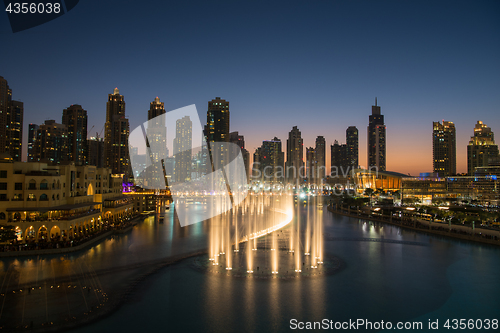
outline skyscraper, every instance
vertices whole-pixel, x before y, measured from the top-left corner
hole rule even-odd
[[[12,93],[7,82],[4,78],[0,76],[0,153],[2,153],[9,150],[7,119],[7,115],[9,111],[11,101]]]
[[[159,97],[156,97],[155,100],[150,103],[150,108],[148,111],[148,121],[147,134],[150,156],[145,157],[153,164],[148,170],[150,179],[154,179],[153,184],[160,184],[164,174],[163,175],[162,161],[160,160],[160,156],[165,156],[166,148],[166,131],[165,117],[160,117],[161,115],[166,113],[163,102],[160,101]]]
[[[120,95],[118,88],[115,88],[113,94],[108,94],[108,100],[106,110],[106,118],[104,144],[105,167],[111,168],[113,174],[124,174],[127,178],[131,173],[130,169],[128,144],[129,130],[129,121],[125,117],[125,103],[123,95]]]
[[[499,157],[499,150],[494,141],[494,135],[490,127],[489,127],[481,121],[478,121],[474,129],[474,134],[471,138],[467,147],[468,174],[473,176],[476,167],[488,166],[488,160]]]
[[[258,149],[254,155],[254,165],[257,161],[259,163],[258,168],[261,172],[261,180],[268,182],[282,182],[284,177],[284,153],[282,150],[282,144],[281,140],[275,137],[271,140],[267,140],[263,141],[262,146]]]
[[[176,121],[176,136],[174,140],[174,156],[175,160],[174,173],[175,182],[186,182],[191,180],[192,147],[192,122],[189,116],[186,116]]]
[[[310,147],[306,148],[306,176],[308,181],[311,182],[315,182],[317,174],[317,167],[316,152],[314,147]]]
[[[456,130],[453,122],[445,121],[443,120],[442,124],[439,122],[433,122],[433,172],[438,174],[441,177],[446,177],[456,174]]]
[[[88,124],[87,115],[87,111],[83,109],[79,104],[75,104],[63,110],[62,120],[62,124],[65,125],[68,132],[68,139],[69,161],[73,161],[77,165],[84,165],[88,164],[87,122]]]
[[[0,76],[0,153],[9,152],[14,161],[21,161],[22,143],[23,116],[24,110],[23,103],[21,102],[12,100],[12,91],[9,87],[7,82],[4,78]]]
[[[104,143],[103,139],[97,136],[95,137],[91,137],[91,138],[87,140],[88,154],[87,160],[89,165],[96,166],[99,168],[103,168],[104,166]]]
[[[229,142],[229,127],[230,123],[229,102],[218,97],[208,102],[206,133],[206,138],[211,158],[212,163],[217,162],[218,165],[224,165],[226,158],[225,147],[219,144],[215,145],[211,144],[215,142]]]
[[[319,135],[316,139],[315,151],[316,167],[314,178],[318,181],[320,181],[325,178],[326,174],[326,142],[324,137]]]
[[[208,102],[207,121],[207,138],[208,142],[229,142],[229,127],[230,123],[229,102],[224,100],[219,97],[216,98]]]
[[[351,126],[346,129],[346,144],[339,144],[337,140],[335,140],[333,145],[331,145],[331,174],[333,177],[347,174],[353,170],[359,167],[358,149],[358,130],[355,126]]]
[[[59,164],[62,162],[66,162],[69,160],[68,137],[67,129],[65,125],[56,123],[55,120],[46,120],[44,124],[40,125],[38,129],[34,146],[35,156],[34,158],[36,162],[44,162],[52,164]]]
[[[249,165],[250,158],[249,157],[250,155],[247,149],[245,149],[245,145],[244,136],[242,135],[238,135],[240,134],[236,131],[237,132],[231,132],[229,135],[229,141],[239,146],[241,150],[242,155],[244,162],[247,179],[249,179],[249,174],[250,170]]]
[[[37,131],[39,127],[37,124],[29,124],[28,132],[28,136],[27,161],[30,162],[34,162],[35,160],[35,152],[34,147],[36,139],[37,133]]]
[[[348,173],[351,169],[348,163],[347,154],[348,149],[346,144],[339,144],[337,140],[335,140],[333,145],[331,145],[331,176],[336,177],[342,174]]]
[[[14,161],[21,161],[22,157],[22,139],[23,119],[24,107],[22,102],[16,101],[11,101],[8,117],[8,128],[7,132],[8,134],[9,150],[12,157]]]
[[[261,155],[262,147],[257,147],[253,155],[252,174],[252,178],[256,180],[261,180],[262,178],[262,171],[263,171],[261,167]]]
[[[295,125],[290,132],[287,141],[287,151],[286,172],[286,176],[289,181],[293,182],[297,182],[301,176],[304,177],[304,173],[303,148],[303,140],[301,137],[301,132]]]
[[[368,168],[376,166],[378,171],[386,171],[386,127],[384,123],[384,117],[381,113],[380,106],[377,105],[377,99],[375,99],[375,104],[372,108],[372,115],[369,116],[368,135]]]
[[[346,153],[347,163],[350,167],[355,169],[359,167],[359,140],[358,129],[354,126],[349,126],[346,130]]]

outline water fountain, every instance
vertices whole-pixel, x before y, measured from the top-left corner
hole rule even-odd
[[[306,194],[300,191],[297,196],[293,190],[269,191],[263,190],[251,191],[248,196],[241,204],[210,220],[210,232],[209,236],[210,246],[208,260],[202,258],[195,260],[195,266],[207,271],[230,276],[245,277],[268,278],[272,277],[285,278],[323,274],[332,270],[336,263],[325,263],[323,256],[323,230],[322,220],[317,216],[318,202],[323,199],[317,196],[314,192]],[[306,207],[307,214],[304,220],[299,212],[304,204]],[[206,266],[206,262],[211,262],[211,267]],[[295,204],[295,196],[298,200]]]

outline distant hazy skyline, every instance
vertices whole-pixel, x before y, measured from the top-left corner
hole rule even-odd
[[[28,123],[42,124],[47,118],[61,122],[63,108],[80,103],[88,112],[90,137],[101,131],[104,125],[107,96],[116,86],[124,96],[131,130],[146,120],[150,102],[157,96],[164,102],[167,111],[195,103],[201,120],[205,122],[208,101],[218,96],[230,102],[231,129],[245,136],[246,145],[251,154],[263,141],[278,136],[285,150],[288,133],[294,125],[301,130],[305,147],[313,146],[317,135],[325,136],[327,146],[327,166],[330,160],[329,146],[336,140],[343,144],[347,126],[356,126],[360,134],[359,143],[360,165],[366,165],[366,126],[376,96],[387,127],[387,170],[413,174],[432,171],[432,122],[446,120],[455,122],[457,134],[457,172],[467,172],[466,147],[477,120],[481,120],[500,136],[500,60],[500,3],[496,1],[461,2],[389,1],[294,1],[281,2],[199,1],[146,3],[114,0],[104,2],[83,0],[70,12],[55,20],[36,28],[13,34],[8,25],[6,13],[0,14],[0,33],[6,50],[2,54],[0,72],[13,90],[13,99],[24,101],[24,159],[26,154]]]

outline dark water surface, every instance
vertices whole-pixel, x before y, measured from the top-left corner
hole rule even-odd
[[[143,281],[135,291],[131,299],[110,316],[73,332],[135,332],[139,331],[156,332],[273,332],[290,331],[290,320],[307,321],[319,321],[327,319],[341,322],[360,319],[376,322],[383,320],[392,322],[419,321],[423,323],[422,333],[427,331],[428,320],[439,319],[440,331],[449,331],[442,327],[446,319],[491,319],[500,317],[500,249],[493,247],[438,237],[401,229],[394,226],[372,223],[329,213],[325,210],[317,214],[324,221],[325,243],[325,254],[339,257],[345,264],[344,269],[332,275],[292,280],[268,280],[228,277],[204,273],[192,268],[192,259],[187,259],[178,264],[165,268]],[[199,224],[182,230],[169,223],[159,225],[148,219],[129,235],[118,239],[105,241],[100,249],[93,248],[83,255],[90,258],[96,267],[136,262],[147,256],[158,257],[206,247],[206,226]],[[306,213],[303,209],[303,221]]]

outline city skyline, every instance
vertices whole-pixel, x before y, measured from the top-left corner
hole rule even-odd
[[[145,112],[145,115],[149,121],[154,117],[163,113],[168,112],[164,107],[164,102],[160,102],[160,98],[157,96],[152,103],[150,101],[150,109]],[[30,143],[29,138],[30,128],[28,128],[28,137],[24,136],[22,145],[23,149],[22,161],[29,161],[28,150]],[[217,97],[209,101],[209,107],[207,111],[207,121],[212,113],[212,105],[215,101],[219,101],[224,102],[225,107],[229,108],[229,101],[224,100],[219,98],[221,97]],[[87,111],[82,109],[82,106],[77,104],[73,104],[63,110],[63,120],[67,111],[68,110],[75,109],[79,110],[83,110],[85,113],[85,123],[87,122],[86,115]],[[376,113],[381,114],[380,107],[378,105],[377,98],[375,98],[375,105],[372,105],[372,115],[370,115],[370,120],[373,115],[374,109],[376,110]],[[227,129],[226,129],[228,133],[223,136],[228,136],[223,138],[221,137],[216,140],[213,138],[215,141],[220,140],[229,140],[229,116],[228,119],[223,122],[228,124],[226,124]],[[114,90],[113,94],[108,94],[108,99],[112,97],[109,96],[119,96],[122,102],[124,101],[124,96],[119,94],[119,89],[116,87]],[[346,132],[346,136],[349,141],[349,131],[356,130],[356,136],[359,135],[356,126],[348,126]],[[330,170],[331,166],[330,160],[332,159],[332,155],[328,156],[325,156],[325,161],[326,166],[327,170]],[[466,170],[463,172],[457,171],[457,174],[464,173],[468,173],[469,169],[468,164],[469,164],[467,156],[467,150],[466,152],[465,160],[465,164]],[[303,147],[303,160],[304,166],[307,162],[307,147]],[[425,173],[430,170],[425,170],[418,170],[411,176],[415,176],[419,173]],[[359,142],[358,143],[357,151],[363,151],[363,143],[359,144]],[[38,124],[28,123],[30,124],[23,124],[23,126],[28,125],[28,127],[33,126],[38,126],[44,124]],[[335,144],[338,144],[338,140],[334,139],[331,144],[332,149]],[[88,131],[87,136],[88,139],[92,138],[92,132]],[[433,156],[434,149],[431,144],[430,151]],[[435,126],[440,122],[433,122],[434,128],[433,132],[435,132]],[[314,141],[316,145],[318,137],[323,137],[322,135],[318,135]],[[360,161],[359,165],[362,167],[368,167],[367,165],[363,165]],[[250,141],[256,140],[250,134]],[[483,124],[482,120],[478,120],[478,123]],[[432,166],[433,172],[436,172],[434,166]],[[465,149],[469,149],[470,142]],[[85,159],[87,159],[88,151],[85,155]],[[444,123],[454,123],[452,122],[448,122],[443,120]],[[494,133],[489,126],[488,128],[492,133]],[[260,147],[258,146],[253,150],[255,151]],[[127,121],[129,117],[125,116],[125,118]],[[366,152],[367,150],[368,145],[365,146]],[[140,154],[144,154],[146,152],[139,152]],[[384,122],[383,116],[382,114],[382,122]],[[254,157],[251,162],[255,162]],[[431,161],[431,165],[434,165],[433,161]],[[158,112],[156,112],[156,109],[161,110]],[[385,142],[385,145],[390,144],[387,142]],[[368,121],[368,130],[370,126]],[[359,141],[357,137],[355,141]],[[253,153],[249,155],[253,157]],[[87,128],[86,123],[84,128]],[[299,126],[294,126],[295,129]],[[103,131],[105,127],[103,124]],[[400,170],[394,170],[396,171],[400,172]],[[304,140],[302,137],[302,143]],[[342,145],[346,147],[346,144]],[[353,147],[348,149],[354,149]],[[331,157],[327,159],[326,157]],[[367,157],[366,161],[369,159]],[[109,99],[108,102],[109,104]],[[125,111],[120,111],[123,112]],[[63,122],[64,124],[64,119]],[[477,128],[477,123],[476,126]],[[385,125],[384,128],[385,130]],[[267,140],[262,140],[265,141]],[[380,170],[383,171],[385,170]],[[404,173],[406,172],[401,172]],[[455,173],[450,173],[453,174]]]
[[[64,0],[28,2],[5,1],[0,27],[4,49],[0,62],[0,295],[0,328],[7,331],[136,332],[283,332],[291,330],[434,331],[499,329],[500,314],[500,157],[498,138],[500,131],[500,0],[394,0],[182,1]]]
[[[327,146],[342,140],[345,127],[356,126],[359,130],[359,163],[366,166],[366,117],[376,96],[383,109],[387,131],[387,169],[415,175],[432,170],[432,141],[430,123],[444,119],[455,122],[457,137],[457,173],[467,172],[467,145],[473,125],[479,120],[488,124],[494,133],[500,131],[500,120],[497,114],[500,66],[496,56],[500,52],[498,17],[500,4],[493,2],[454,2],[452,7],[439,3],[363,2],[362,6],[346,2],[318,3],[312,6],[289,1],[286,8],[278,4],[267,4],[263,12],[258,5],[233,3],[158,6],[146,22],[138,17],[147,8],[131,10],[131,4],[112,2],[100,4],[101,11],[94,11],[91,1],[81,4],[63,17],[32,29],[13,34],[5,19],[0,25],[6,43],[18,51],[3,55],[7,65],[1,75],[8,80],[14,99],[24,102],[24,143],[27,139],[29,123],[41,124],[48,119],[59,119],[61,111],[72,104],[80,104],[89,113],[89,127],[100,131],[103,125],[106,95],[112,88],[119,87],[127,102],[127,115],[132,129],[144,121],[144,110],[156,95],[163,100],[167,111],[192,104],[197,104],[200,118],[204,120],[206,101],[218,95],[232,102],[233,115],[231,127],[246,137],[247,148],[251,153],[268,137],[286,138],[289,128],[299,124],[306,146],[313,146],[317,135],[325,136]],[[226,53],[207,52],[217,39],[226,40]],[[205,24],[213,15],[224,15],[233,28],[226,29],[227,23]],[[107,42],[110,35],[125,47],[122,53],[113,52],[115,43]],[[62,61],[60,57],[69,47],[82,50]],[[158,48],[154,55],[142,53],[153,43]],[[167,26],[157,25],[165,14],[172,18]],[[34,61],[28,56],[34,47],[40,56]],[[84,28],[87,19],[95,23],[92,29]],[[117,13],[112,19],[105,15],[110,10]],[[256,30],[254,24],[257,17],[261,23]],[[68,84],[68,77],[78,78]],[[137,22],[129,26],[124,22]]]

